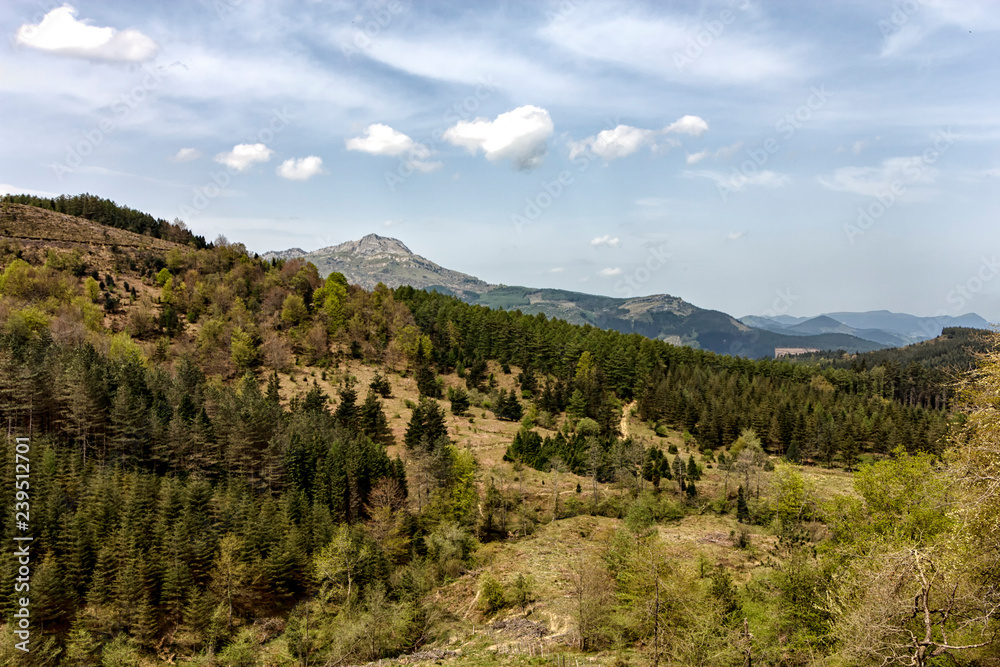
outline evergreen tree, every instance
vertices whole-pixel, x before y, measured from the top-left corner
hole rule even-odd
[[[360,409],[359,418],[359,429],[374,441],[389,446],[395,443],[393,435],[389,427],[388,422],[377,394],[373,389],[369,389],[365,400]]]
[[[418,366],[415,373],[418,392],[421,397],[436,398],[441,398],[441,389],[438,383],[436,374],[430,364],[423,360]]]
[[[408,449],[412,450],[420,447],[433,448],[438,441],[442,439],[447,440],[447,428],[444,414],[435,400],[424,397],[414,409],[405,434],[404,441]]]
[[[357,428],[359,420],[359,410],[357,406],[357,393],[353,386],[353,381],[347,380],[339,393],[340,401],[334,413],[334,419],[346,428]]]
[[[388,380],[380,374],[377,370],[369,386],[369,388],[383,398],[387,398],[391,397],[391,386]]]
[[[689,457],[686,469],[686,473],[688,478],[693,481],[701,480],[701,474],[700,469],[695,461],[693,453]]]
[[[514,392],[508,393],[504,388],[499,391],[494,411],[497,419],[508,421],[519,421],[523,414],[523,409]]]
[[[737,520],[741,523],[749,523],[749,510],[746,502],[742,485],[738,486],[737,507]]]
[[[461,416],[466,414],[470,406],[470,402],[468,393],[464,389],[460,388],[449,388],[448,392],[448,396],[451,406],[452,413],[457,416]]]

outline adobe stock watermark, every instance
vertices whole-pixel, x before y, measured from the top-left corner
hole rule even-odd
[[[519,235],[526,226],[533,224],[562,196],[568,187],[575,183],[575,176],[570,170],[564,169],[559,172],[550,182],[543,179],[539,183],[539,188],[535,195],[525,198],[525,204],[519,213],[513,213],[510,220]],[[581,174],[585,172],[593,161],[597,160],[598,156],[591,152],[586,152],[570,160],[576,168],[576,173]],[[605,129],[609,130],[613,129],[619,125],[619,116],[612,119],[606,119]]]
[[[760,178],[764,167],[783,147],[782,141],[787,142],[812,119],[813,115],[823,107],[833,95],[823,85],[810,87],[810,93],[804,102],[791,112],[787,113],[775,122],[774,127],[778,135],[769,137],[755,147],[746,149],[747,158],[725,178],[716,181],[717,190],[723,202],[727,202],[730,195],[739,192],[756,178]]]
[[[224,164],[222,169],[210,173],[207,182],[201,186],[195,188],[191,201],[181,205],[177,217],[183,220],[188,219],[207,209],[213,201],[223,194],[234,178],[243,171],[229,164]],[[266,144],[270,142],[288,126],[295,116],[284,107],[280,110],[274,109],[268,122],[255,133],[246,137],[246,143],[253,144]]]
[[[905,1],[893,3],[892,12],[887,18],[878,20],[876,24],[883,37],[888,37],[896,33],[904,27],[916,13],[926,5],[927,0],[903,0]]]
[[[64,175],[74,173],[99,146],[120,127],[121,123],[131,115],[134,110],[148,100],[153,92],[162,84],[164,77],[158,70],[156,66],[147,64],[141,69],[146,73],[140,82],[124,93],[109,106],[110,114],[100,119],[96,127],[81,132],[79,140],[66,146],[66,154],[62,162],[53,162],[50,166],[61,183]]]
[[[431,132],[429,139],[418,142],[404,155],[400,156],[397,167],[394,171],[386,170],[383,175],[390,192],[395,192],[397,187],[416,173],[425,173],[428,169],[427,159],[437,152],[438,148],[445,143],[444,135],[448,128],[460,122],[469,120],[483,104],[493,96],[500,85],[490,76],[480,77],[480,83],[471,93],[462,99],[456,101],[442,113],[442,123]]]
[[[558,23],[564,21],[577,10],[577,3],[572,0],[561,0],[557,6],[553,9],[547,10],[545,14],[547,20],[551,23]]]
[[[10,599],[12,606],[17,610],[13,614],[13,634],[22,641],[15,643],[15,648],[25,653],[30,652],[31,614],[30,588],[31,582],[31,560],[30,547],[34,536],[23,534],[30,532],[30,455],[31,442],[29,437],[17,437],[15,441],[14,477],[15,487],[13,508],[14,512],[14,526],[21,534],[13,536],[15,547],[11,561],[17,567],[13,592],[22,596]]]
[[[656,246],[651,246],[646,258],[636,268],[616,282],[614,288],[616,292],[625,296],[634,296],[639,294],[641,287],[650,281],[654,274],[664,267],[671,256],[667,251],[667,244],[663,242]]]
[[[712,46],[725,32],[727,27],[736,21],[737,15],[733,9],[727,8],[720,11],[716,18],[704,20],[693,33],[688,36],[686,45],[682,50],[674,52],[673,57],[674,64],[678,71],[682,72],[708,51]],[[735,11],[744,11],[750,7],[749,0],[742,0],[735,5]]]
[[[388,0],[385,5],[376,8],[355,28],[353,38],[350,43],[342,45],[341,50],[345,57],[349,58],[370,49],[375,39],[391,24],[395,16],[403,12],[404,7],[400,0]]]
[[[214,12],[219,20],[224,20],[236,12],[249,4],[247,0],[200,0],[203,5]]]
[[[769,318],[774,318],[788,313],[792,305],[799,300],[799,297],[792,292],[791,288],[787,287],[783,289],[776,289],[775,292],[776,297],[773,301],[770,308],[766,309],[762,312],[762,316]]]
[[[854,244],[857,238],[863,235],[869,230],[906,194],[908,185],[919,181],[929,167],[938,161],[954,145],[955,139],[952,131],[950,127],[946,130],[938,130],[931,146],[924,150],[922,154],[910,158],[902,167],[901,178],[895,179],[874,195],[875,200],[867,205],[858,207],[855,223],[845,223],[843,229],[849,243]]]

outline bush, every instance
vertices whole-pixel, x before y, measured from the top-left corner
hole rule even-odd
[[[630,505],[625,518],[625,523],[630,531],[637,534],[645,531],[654,524],[653,514],[648,504],[641,501],[636,501]]]
[[[510,603],[514,606],[521,608],[522,612],[526,610],[527,606],[535,600],[534,593],[534,582],[532,578],[523,574],[519,574],[510,587]]]
[[[549,430],[556,430],[557,428],[556,417],[549,412],[542,410],[544,411],[539,411],[535,421],[539,427]]]
[[[425,538],[427,560],[434,565],[438,579],[453,578],[461,575],[470,561],[473,553],[478,544],[475,538],[465,529],[454,522],[439,524],[430,535]]]
[[[584,436],[597,436],[600,432],[600,428],[597,422],[590,418],[585,417],[579,420],[576,425],[576,432]]]
[[[503,584],[494,577],[491,573],[486,573],[481,579],[479,593],[480,594],[479,603],[480,609],[487,614],[493,614],[505,607],[507,602],[506,597],[506,593]]]
[[[731,531],[730,536],[734,546],[739,549],[748,549],[751,545],[751,534],[742,524],[737,530]]]
[[[140,339],[151,337],[158,329],[158,324],[154,313],[148,308],[144,306],[141,306],[130,309],[126,329],[133,338]]]

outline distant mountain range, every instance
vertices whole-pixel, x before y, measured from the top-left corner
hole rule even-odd
[[[753,327],[787,335],[804,336],[829,333],[843,333],[892,347],[897,347],[938,337],[945,327],[962,327],[984,329],[989,328],[989,322],[977,314],[969,313],[959,316],[922,317],[901,313],[880,310],[863,312],[836,312],[823,314],[815,317],[794,317],[785,315],[772,317],[747,316],[740,319],[743,323]]]
[[[324,276],[335,271],[342,272],[350,283],[372,290],[380,282],[390,287],[406,285],[453,295],[469,303],[562,319],[572,323],[641,334],[648,337],[722,353],[760,358],[773,356],[777,348],[833,350],[863,352],[907,344],[913,338],[880,326],[852,326],[830,315],[825,318],[745,318],[741,321],[723,312],[699,308],[677,297],[663,294],[628,299],[602,296],[564,290],[490,284],[473,276],[445,268],[413,252],[397,239],[370,234],[361,239],[308,252],[298,248],[264,253],[264,259],[288,259],[300,257],[313,262]],[[985,321],[975,315],[983,324],[963,323],[958,326],[985,326]]]

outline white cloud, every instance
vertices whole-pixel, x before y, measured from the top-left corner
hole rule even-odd
[[[285,160],[277,169],[277,174],[286,179],[303,181],[308,179],[323,172],[322,167],[322,159],[316,156],[309,156],[304,158],[294,159],[295,158]]]
[[[707,149],[693,154],[687,154],[685,162],[689,165],[695,164],[706,158],[711,157],[727,160],[731,158],[743,147],[743,141],[738,141],[730,146],[721,147],[714,152]]]
[[[740,191],[749,186],[776,188],[786,185],[791,180],[787,175],[767,170],[745,174],[735,171],[727,173],[711,170],[690,170],[682,172],[684,176],[689,177],[704,178],[712,180],[720,187],[735,191]]]
[[[267,162],[273,154],[273,150],[269,149],[262,143],[254,144],[239,144],[233,147],[232,151],[221,153],[215,156],[215,161],[224,164],[228,167],[238,172],[244,172],[257,163]]]
[[[444,132],[444,139],[456,146],[463,146],[473,153],[482,150],[486,158],[491,161],[509,159],[516,169],[531,169],[540,165],[547,151],[547,141],[554,131],[554,126],[548,111],[532,105],[526,105],[501,114],[493,121],[480,117],[472,121],[462,121]]]
[[[372,124],[367,127],[363,136],[357,137],[347,140],[346,145],[347,150],[359,151],[377,155],[397,156],[416,151],[428,150],[416,142],[409,136],[383,124]]]
[[[363,135],[347,140],[345,147],[349,150],[364,152],[374,155],[391,156],[397,157],[407,155],[407,163],[420,173],[429,173],[442,167],[443,163],[436,161],[429,161],[428,158],[437,153],[425,145],[415,141],[409,136],[383,124],[372,124],[367,127]]]
[[[818,178],[821,184],[831,190],[870,196],[878,196],[893,188],[894,184],[901,185],[917,183],[924,184],[934,183],[939,171],[932,167],[920,156],[888,158],[878,166],[866,167],[845,167],[837,169],[830,176]]]
[[[24,24],[17,30],[15,38],[18,44],[64,56],[93,60],[136,63],[152,59],[160,48],[151,38],[134,29],[118,30],[114,28],[93,26],[86,20],[76,20],[77,10],[67,3],[48,12],[38,24]]]
[[[869,142],[866,140],[860,140],[853,143],[852,151],[855,155],[859,155],[868,145]]]
[[[665,133],[679,133],[686,134],[697,137],[700,136],[709,129],[708,123],[703,119],[697,116],[690,115],[686,115],[667,126],[663,131]]]
[[[691,154],[686,154],[686,164],[690,165],[695,164],[700,161],[712,154],[708,150],[704,150],[699,152]]]
[[[738,240],[742,238],[746,235],[746,231],[740,231],[738,232],[730,232],[727,236],[727,241],[734,241]]]
[[[9,184],[0,184],[0,195],[17,194],[24,194],[41,197],[56,197],[60,196],[60,193],[25,188]]]
[[[594,154],[607,161],[630,155],[646,145],[652,144],[656,135],[655,131],[624,125],[619,125],[612,129],[602,131],[595,136],[589,137],[577,142],[569,142],[571,160],[589,150]]]
[[[477,29],[473,36],[460,31],[446,29],[441,31],[421,30],[407,36],[396,30],[383,30],[364,52],[365,56],[412,75],[439,81],[456,82],[474,89],[479,102],[501,90],[512,99],[534,100],[559,98],[576,100],[581,98],[590,87],[590,82],[577,77],[564,66],[551,63],[530,53],[520,55],[506,36],[495,40],[488,34]],[[476,16],[479,25],[488,8]]]
[[[694,58],[688,56],[692,44],[705,30],[704,16],[699,12],[658,16],[628,3],[575,3],[574,11],[559,21],[551,21],[539,34],[555,45],[577,56],[648,74],[662,80],[680,81],[697,85],[754,85],[798,76],[804,62],[801,49],[785,40],[781,41],[751,22],[740,20],[726,26],[724,34],[715,39]]]
[[[611,277],[619,275],[622,273],[622,269],[616,267],[614,268],[605,268],[599,271],[599,275],[602,277]]]
[[[669,199],[661,197],[645,197],[635,200],[634,203],[638,206],[646,208],[661,208],[666,206],[670,203]]]
[[[589,152],[609,162],[635,153],[645,146],[650,146],[655,151],[663,148],[656,143],[656,136],[674,133],[681,133],[698,136],[708,130],[708,123],[696,116],[686,115],[659,131],[640,128],[620,124],[615,127],[579,141],[568,141],[570,151],[569,156],[571,160],[585,153]],[[669,148],[680,144],[675,139],[666,139],[661,142]]]
[[[605,236],[593,238],[590,242],[590,244],[595,247],[603,246],[618,247],[620,244],[620,239],[617,237],[612,237],[609,235],[603,235]]]
[[[549,273],[555,274],[564,272],[566,268],[562,267],[557,267],[549,270]]]
[[[192,161],[201,157],[201,152],[194,148],[181,148],[176,154],[170,157],[170,162],[180,163]]]

